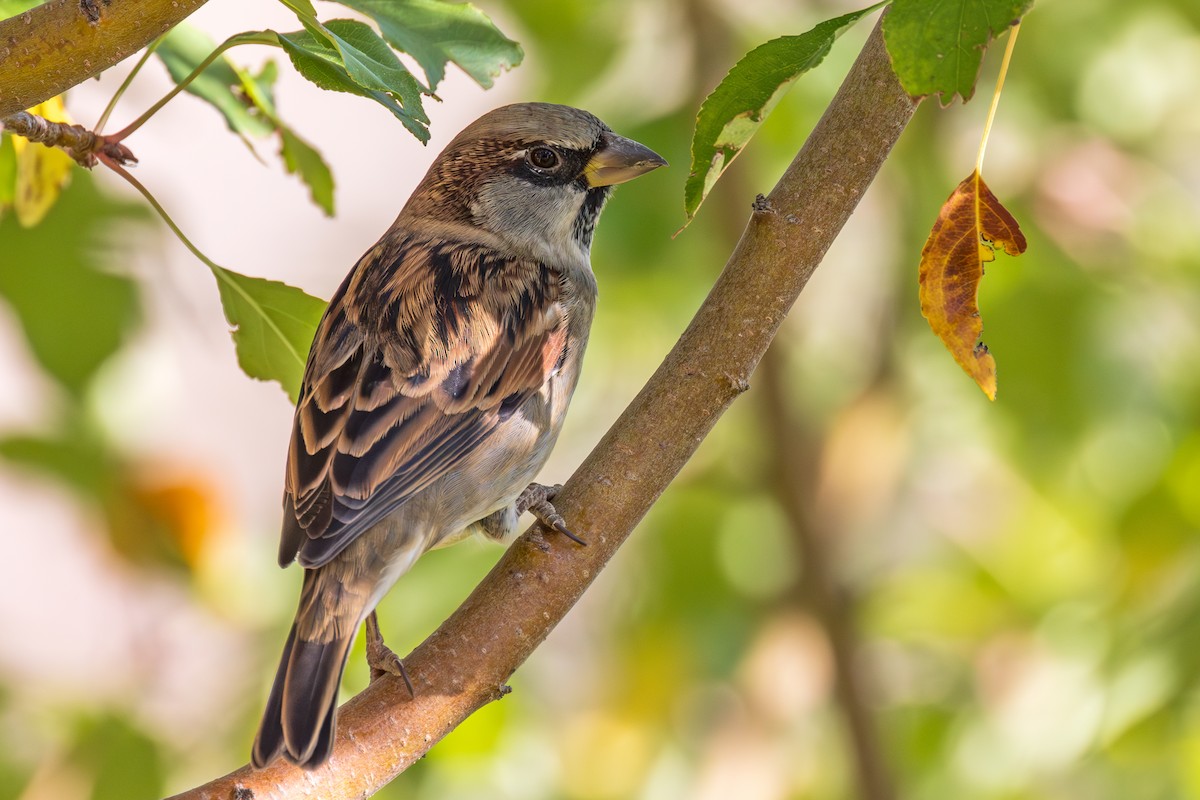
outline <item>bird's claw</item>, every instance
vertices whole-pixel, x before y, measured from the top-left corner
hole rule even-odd
[[[519,496],[515,505],[518,516],[527,511],[545,525],[557,531],[581,546],[587,546],[587,542],[572,532],[567,526],[564,519],[551,502],[562,488],[561,484],[550,486],[535,483],[531,483]]]
[[[379,629],[376,612],[372,611],[366,619],[366,659],[371,671],[371,683],[386,675],[394,675],[400,677],[404,682],[409,692],[411,697],[415,698],[415,691],[401,660],[384,642]]]

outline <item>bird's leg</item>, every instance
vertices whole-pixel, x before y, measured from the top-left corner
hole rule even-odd
[[[588,543],[572,532],[567,526],[563,518],[554,507],[551,502],[561,489],[562,485],[547,486],[535,483],[531,483],[518,497],[515,504],[516,511],[518,516],[527,510],[542,523],[548,527],[557,531],[583,547]]]
[[[401,677],[409,691],[411,697],[415,698],[415,691],[401,660],[391,649],[386,646],[380,632],[376,612],[372,611],[366,619],[366,656],[367,662],[371,669],[371,682],[389,674]]]

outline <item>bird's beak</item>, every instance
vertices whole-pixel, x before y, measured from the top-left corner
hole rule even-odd
[[[668,165],[666,160],[642,144],[606,131],[601,137],[601,144],[584,168],[583,173],[590,187],[610,186],[626,182],[659,167]]]

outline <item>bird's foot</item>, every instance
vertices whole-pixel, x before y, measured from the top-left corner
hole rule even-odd
[[[548,527],[557,531],[581,546],[586,546],[587,542],[572,532],[566,525],[565,521],[555,508],[551,502],[561,489],[562,485],[547,486],[535,483],[531,483],[517,498],[515,506],[518,515],[527,511]]]
[[[401,660],[391,649],[386,646],[380,632],[376,613],[372,611],[366,619],[366,658],[371,671],[371,683],[386,675],[394,675],[400,677],[407,687],[411,697],[415,698],[415,691]]]

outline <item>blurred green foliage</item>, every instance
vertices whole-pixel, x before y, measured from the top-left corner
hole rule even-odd
[[[136,285],[130,278],[104,270],[113,244],[112,232],[117,226],[149,216],[145,209],[130,203],[101,202],[92,180],[79,180],[77,186],[63,196],[60,206],[35,229],[22,229],[12,213],[0,218],[0,241],[4,242],[0,264],[0,294],[19,321],[33,354],[49,374],[71,393],[79,396],[104,362],[127,341],[140,316]]]
[[[1192,0],[1096,1],[1084,27],[1073,4],[1039,3],[1023,25],[984,174],[1019,220],[1031,241],[1027,255],[990,264],[980,299],[986,339],[999,364],[999,399],[989,405],[929,331],[917,305],[916,262],[943,198],[971,168],[986,105],[922,106],[848,230],[808,288],[760,374],[564,625],[513,678],[514,694],[478,713],[379,796],[391,800],[435,798],[842,798],[860,796],[859,775],[874,768],[906,799],[1200,798],[1200,374],[1200,115],[1200,14]],[[698,104],[739,56],[766,39],[798,32],[852,8],[832,1],[782,10],[772,3],[532,1],[485,7],[527,51],[527,66],[515,73],[530,98],[585,104],[622,133],[654,146],[675,168],[620,190],[603,217],[593,255],[602,295],[583,382],[559,450],[574,462],[600,437],[602,424],[642,386],[701,301],[735,243],[755,193],[768,190],[821,114],[867,31],[848,32],[818,69],[800,79],[679,238],[690,139]],[[201,756],[182,750],[125,706],[74,714],[57,748],[8,750],[22,738],[18,684],[0,690],[0,796],[20,796],[46,762],[69,761],[92,798],[170,793],[244,761],[279,643],[290,620],[294,586],[283,579],[253,590],[273,617],[227,621],[254,633],[259,677],[241,675],[245,701]],[[76,263],[66,274],[37,251],[14,259],[23,231],[0,221],[0,283],[7,305],[51,375],[76,395],[136,323],[137,294],[128,278]],[[401,652],[430,633],[496,560],[496,548],[470,542],[425,556],[380,606],[386,636]],[[883,758],[866,766],[848,739],[827,610],[813,601],[813,546],[842,601],[833,617],[850,628],[869,734],[881,741]],[[48,464],[81,488],[88,459],[4,433],[5,457]],[[111,220],[129,215],[78,178],[61,201]],[[107,332],[78,347],[36,343],[50,313],[74,330]],[[53,242],[67,254],[94,253],[89,226],[63,225]],[[36,307],[47,280],[61,280],[72,312]],[[781,447],[807,467],[782,488],[774,470]],[[72,301],[74,280],[115,299],[102,309]],[[367,683],[359,644],[345,680],[348,694]],[[215,607],[224,602],[193,574],[195,603]],[[149,559],[150,567],[181,583],[193,572]],[[624,94],[601,91],[610,75],[634,75]],[[772,384],[785,396],[786,415],[764,400]],[[999,59],[989,53],[980,86],[989,88]],[[87,442],[64,422],[57,438]],[[132,466],[135,455],[105,455]]]
[[[165,769],[161,749],[151,737],[131,725],[129,721],[115,716],[107,715],[97,719],[85,719],[80,722],[68,758],[91,772],[94,780],[91,796],[92,800],[126,800],[130,798],[149,798],[161,795],[164,787]]]

